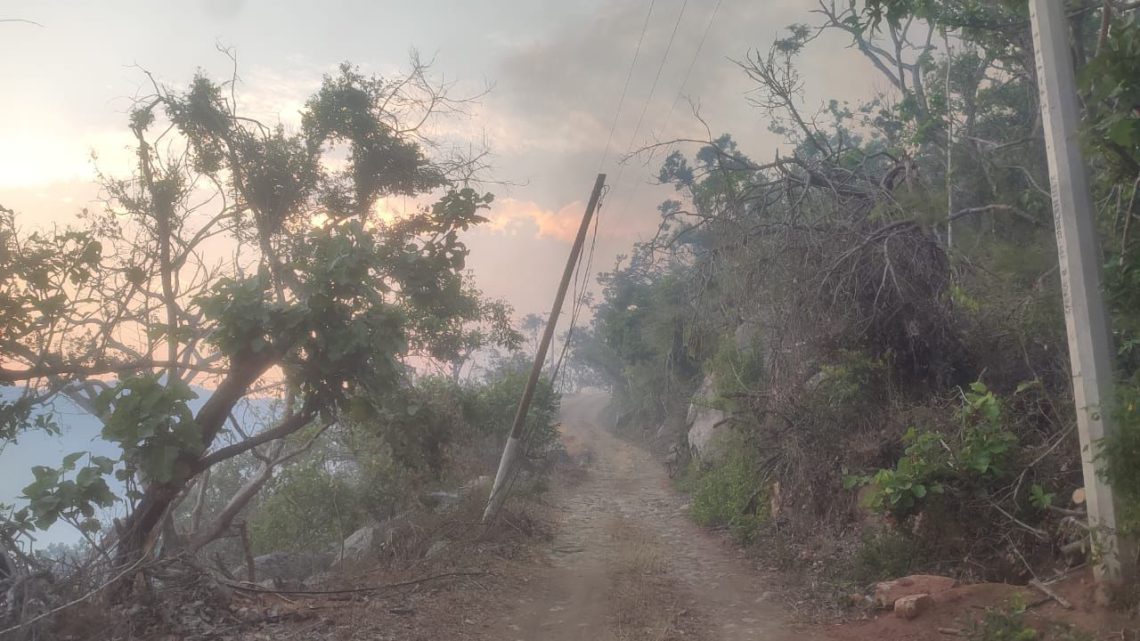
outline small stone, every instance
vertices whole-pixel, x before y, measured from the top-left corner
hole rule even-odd
[[[894,611],[896,616],[900,618],[909,620],[917,618],[921,613],[933,607],[934,601],[932,597],[928,594],[918,594],[899,598],[894,605]]]

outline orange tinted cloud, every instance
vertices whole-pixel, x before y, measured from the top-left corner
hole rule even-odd
[[[525,233],[531,231],[528,227],[536,228],[538,237],[549,237],[569,242],[574,240],[584,209],[584,204],[579,201],[572,202],[556,211],[545,209],[533,201],[527,201],[510,198],[496,199],[486,217],[490,220],[484,227],[510,235],[517,235],[520,229]]]

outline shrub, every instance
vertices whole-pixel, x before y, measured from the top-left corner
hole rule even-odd
[[[755,450],[737,436],[731,446],[724,448],[725,453],[722,459],[703,470],[692,470],[683,485],[691,494],[691,516],[700,525],[712,527],[727,527],[734,538],[743,543],[753,542],[767,518],[767,501],[766,480],[758,476]]]
[[[933,431],[910,428],[904,436],[905,452],[893,469],[881,469],[872,476],[848,476],[843,483],[848,489],[869,483],[874,487],[868,498],[870,507],[903,519],[919,511],[929,496],[944,494],[950,487],[959,490],[990,488],[998,481],[1007,477],[1011,470],[1011,460],[1016,450],[1017,438],[1005,425],[1003,411],[999,399],[980,382],[974,382],[964,397],[964,403],[956,414],[961,428],[957,434],[948,436]]]
[[[1140,458],[1140,382],[1133,380],[1130,384],[1122,385],[1115,414],[1117,425],[1113,434],[1099,443],[1097,449],[1098,474],[1113,487],[1119,503],[1118,526],[1124,532],[1134,534],[1140,531],[1140,465],[1136,465]]]
[[[491,373],[485,382],[465,389],[463,396],[463,415],[474,434],[497,437],[505,434],[512,424],[529,372],[527,368],[508,366]],[[528,436],[528,454],[535,456],[546,455],[558,446],[557,429],[560,397],[546,377],[539,379],[526,421]]]
[[[928,553],[920,543],[908,534],[891,530],[864,532],[861,543],[855,554],[852,575],[855,580],[864,584],[905,576],[911,573],[925,561]]]
[[[759,338],[753,337],[749,344],[742,349],[738,347],[736,337],[732,332],[721,336],[716,353],[706,364],[706,368],[713,378],[717,400],[726,399],[728,405],[734,404],[732,399],[752,394],[763,388],[765,371]]]
[[[279,473],[250,520],[250,532],[255,554],[281,550],[322,550],[345,538],[368,520],[369,516],[365,499],[359,485],[352,483],[350,478],[332,473],[318,460],[283,468]]]
[[[863,352],[851,350],[840,350],[834,363],[826,364],[820,367],[820,381],[813,394],[829,407],[845,411],[861,410],[874,405],[873,391],[882,389],[887,366],[885,360],[872,358]]]
[[[967,638],[971,641],[1034,641],[1039,638],[1037,630],[1027,625],[1024,620],[1025,606],[1017,602],[1009,610],[987,609],[982,619],[971,625],[967,632]]]
[[[971,624],[966,630],[966,638],[971,641],[1092,641],[1093,637],[1066,624],[1051,623],[1046,626],[1043,632],[1031,627],[1025,620],[1026,604],[1019,598],[1015,598],[1013,603],[1006,609],[987,609],[982,619]]]

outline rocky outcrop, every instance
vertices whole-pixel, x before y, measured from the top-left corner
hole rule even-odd
[[[328,568],[333,558],[331,553],[274,552],[254,558],[254,570],[257,581],[278,585],[286,583],[296,583]],[[246,568],[242,566],[232,570],[232,574],[237,577],[243,577],[246,573]]]
[[[728,430],[728,417],[725,412],[710,405],[715,396],[714,380],[707,375],[702,385],[691,401],[687,417],[688,427],[688,443],[693,455],[704,462],[712,461],[721,453],[718,445],[720,433]]]
[[[342,545],[334,551],[334,564],[341,564],[348,562],[359,562],[377,558],[387,551],[393,548],[414,527],[406,515],[399,515],[382,521],[373,522],[358,529],[345,539]]]

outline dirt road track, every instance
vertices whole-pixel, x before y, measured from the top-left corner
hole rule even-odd
[[[737,552],[686,518],[684,498],[673,491],[660,463],[643,450],[610,434],[598,421],[608,399],[601,394],[566,397],[563,403],[563,437],[570,454],[589,458],[587,479],[575,487],[555,489],[552,499],[562,515],[554,540],[547,552],[550,565],[529,581],[524,596],[491,638],[524,641],[664,640],[675,639],[775,641],[803,638],[792,631],[764,585],[764,579]]]

